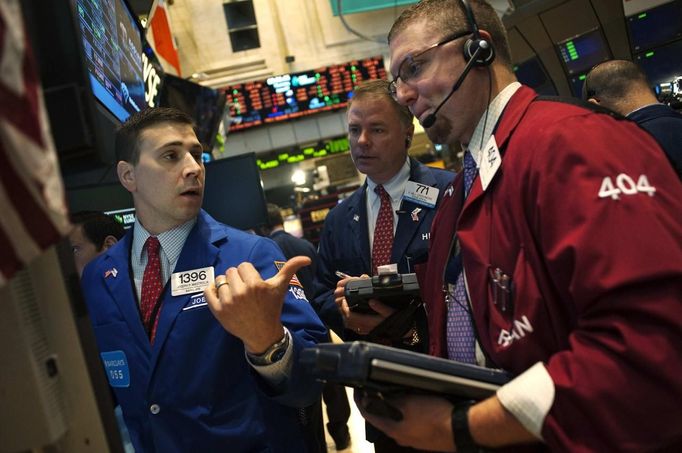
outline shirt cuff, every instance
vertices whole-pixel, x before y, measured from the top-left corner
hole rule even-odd
[[[533,435],[542,440],[541,430],[545,419],[554,402],[555,394],[555,387],[551,377],[543,364],[538,362],[519,376],[497,390],[497,396],[503,407],[507,410]]]
[[[262,377],[272,385],[276,386],[286,380],[291,373],[291,370],[293,362],[293,352],[294,348],[292,335],[285,325],[284,325],[285,335],[289,335],[289,339],[286,351],[280,360],[274,363],[266,365],[258,365],[252,362],[245,350],[245,355],[248,362]]]

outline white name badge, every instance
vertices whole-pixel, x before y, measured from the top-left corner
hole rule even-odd
[[[487,143],[482,155],[479,170],[479,174],[481,181],[483,191],[485,191],[496,173],[500,167],[502,158],[496,143],[494,134]]]
[[[205,267],[181,272],[173,273],[171,279],[171,292],[172,296],[176,296],[201,292],[211,283],[214,281],[214,267]]]
[[[403,199],[405,199],[430,208],[434,208],[438,199],[439,189],[435,187],[417,183],[413,181],[408,181],[405,188]]]

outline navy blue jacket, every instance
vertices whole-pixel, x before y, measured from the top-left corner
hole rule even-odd
[[[238,452],[279,452],[306,451],[293,406],[304,407],[319,397],[320,388],[294,364],[292,374],[281,389],[273,390],[247,362],[242,342],[224,330],[209,310],[202,293],[172,297],[169,284],[164,288],[161,312],[154,344],[150,345],[141,322],[130,266],[131,230],[124,238],[86,267],[82,281],[83,290],[106,371],[137,452],[231,451]],[[217,275],[245,261],[251,262],[265,279],[277,273],[274,261],[284,261],[281,252],[271,240],[248,234],[218,223],[202,210],[180,253],[175,272],[213,266]],[[282,320],[292,334],[295,359],[304,347],[311,346],[326,338],[326,330],[306,300],[292,288],[285,298]]]
[[[666,154],[676,171],[678,176],[682,177],[682,115],[666,105],[662,104],[654,104],[640,109],[628,115],[627,118],[634,121],[654,137]]]
[[[318,285],[313,303],[326,325],[340,335],[343,335],[343,320],[334,301],[333,292],[339,279],[334,272],[340,271],[353,276],[372,273],[366,202],[366,182],[348,198],[330,211],[326,218],[318,250]],[[391,263],[397,263],[399,272],[404,273],[415,272],[415,265],[425,263],[427,258],[431,223],[436,210],[403,199],[393,243]],[[439,188],[438,203],[447,187],[455,177],[454,173],[426,166],[410,158],[410,181]],[[418,221],[412,221],[411,212],[416,208],[421,208]]]

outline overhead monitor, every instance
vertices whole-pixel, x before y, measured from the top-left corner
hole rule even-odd
[[[563,41],[556,44],[566,73],[569,77],[577,73],[589,71],[592,67],[601,62],[611,59],[611,54],[608,46],[602,34],[598,28],[596,28]]]
[[[327,111],[345,108],[354,88],[364,80],[387,78],[382,57],[378,56],[307,71],[274,76],[267,79],[222,88],[226,95],[231,119],[230,132],[238,131],[257,126],[301,117]]]
[[[540,94],[543,95],[558,95],[557,91],[551,79],[548,75],[543,65],[537,56],[534,56],[523,62],[514,65],[513,69],[519,82],[520,82],[532,88]]]
[[[668,3],[663,4],[631,16],[627,17],[627,22],[631,48],[634,53],[638,53],[678,39],[682,39],[682,0],[675,0]]]
[[[575,97],[582,98],[582,91],[585,79],[586,79],[587,72],[583,72],[581,73],[575,74],[569,78],[569,83],[572,93]]]
[[[203,86],[166,73],[163,80],[159,102],[161,106],[175,107],[185,112],[193,119],[196,126],[197,136],[200,142],[209,149],[211,148],[224,112],[225,104],[225,94],[212,88]]]
[[[135,212],[131,194],[120,183],[107,183],[103,184],[85,186],[72,189],[67,189],[66,195],[70,213],[82,211],[99,211],[114,216],[126,229],[131,227],[135,221]]]
[[[672,82],[677,77],[682,76],[682,39],[643,53],[636,55],[635,60],[644,71],[651,85],[655,86],[659,84]]]
[[[141,110],[146,107],[143,71],[141,30],[138,23],[125,0],[108,0],[102,1],[76,0],[76,11],[81,32],[82,44],[89,80],[93,94],[119,121],[123,122],[133,113]]]
[[[223,223],[242,230],[246,230],[267,224],[267,212],[265,198],[259,171],[254,153],[248,153],[232,157],[216,160],[206,164],[206,181],[205,185],[203,207],[212,217]]]

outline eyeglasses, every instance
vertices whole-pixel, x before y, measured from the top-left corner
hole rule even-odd
[[[414,55],[408,55],[399,66],[397,75],[394,80],[389,83],[389,90],[393,98],[396,99],[397,95],[398,81],[402,84],[414,79],[419,76],[424,67],[431,61],[423,57],[430,51],[458,39],[471,34],[469,30],[450,35],[439,42],[430,46]]]

